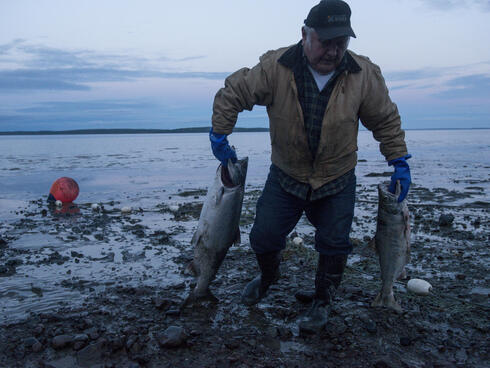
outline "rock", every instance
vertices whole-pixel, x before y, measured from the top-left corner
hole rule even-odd
[[[450,214],[441,214],[439,218],[439,226],[443,227],[447,227],[451,226],[454,220],[454,215]]]
[[[99,338],[100,335],[98,331],[97,327],[92,327],[84,331],[84,334],[88,335],[88,336],[91,340],[95,340]]]
[[[303,239],[300,237],[297,236],[293,238],[293,244],[297,246],[302,246],[304,243]]]
[[[405,346],[405,347],[410,345],[411,343],[411,339],[409,337],[403,336],[401,337],[400,338],[400,345]]]
[[[466,363],[466,362],[468,358],[467,354],[465,350],[466,349],[460,349],[456,352],[455,356],[455,360],[456,358],[457,363],[462,364]]]
[[[369,332],[369,333],[374,334],[377,332],[377,327],[375,322],[371,320],[369,320],[363,323],[364,328]]]
[[[401,361],[403,367],[410,368],[422,368],[427,367],[424,362],[416,360],[409,358],[402,358]]]
[[[136,335],[131,335],[127,338],[126,343],[126,349],[128,349],[128,350],[137,342],[138,338],[138,336]]]
[[[33,352],[41,352],[43,349],[43,345],[38,341],[32,345],[31,348]]]
[[[82,349],[86,346],[87,346],[87,342],[85,341],[78,341],[73,343],[73,349],[76,351],[78,351]]]
[[[73,337],[70,335],[62,334],[64,335],[58,335],[53,338],[52,343],[52,347],[55,349],[61,349],[69,345],[73,342]]]
[[[30,337],[24,340],[24,346],[31,349],[34,352],[39,352],[43,350],[43,347],[41,343],[34,337]]]
[[[79,334],[75,336],[73,340],[73,349],[76,351],[78,351],[87,346],[89,340],[89,336],[86,334]]]
[[[114,352],[124,347],[124,343],[122,338],[119,336],[114,336],[114,335],[109,338],[109,341],[108,341],[112,352]]]
[[[455,368],[455,365],[453,363],[444,361],[437,361],[433,363],[433,368]]]
[[[4,277],[11,276],[16,273],[16,268],[15,266],[7,265],[0,265],[0,276],[6,276]]]
[[[158,338],[158,342],[160,346],[165,347],[178,347],[184,344],[187,339],[187,335],[182,327],[176,326],[171,326],[166,329],[162,335]]]
[[[77,353],[77,360],[78,364],[82,367],[91,367],[96,364],[100,363],[102,358],[103,353],[103,349],[106,341],[105,340],[101,340],[93,344],[88,345]]]
[[[65,357],[55,360],[48,362],[44,362],[43,366],[46,368],[78,368],[76,362],[75,358],[70,356],[65,356]]]
[[[84,255],[75,251],[71,251],[71,257],[76,258],[83,258],[84,256]]]
[[[153,302],[156,308],[160,310],[166,309],[171,303],[171,300],[167,299],[158,296],[153,299]]]
[[[374,365],[374,368],[390,368],[393,366],[386,360],[388,359],[381,359],[377,361],[376,361]]]

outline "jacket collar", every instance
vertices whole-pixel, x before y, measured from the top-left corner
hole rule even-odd
[[[295,45],[286,50],[283,54],[278,60],[279,63],[292,70],[296,70],[294,69],[303,63],[302,62],[304,55],[301,40]],[[345,65],[345,69],[349,72],[354,73],[360,72],[362,70],[358,63],[354,59],[350,54],[347,50],[341,63]]]

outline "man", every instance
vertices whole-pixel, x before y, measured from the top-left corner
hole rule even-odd
[[[242,302],[247,305],[255,304],[264,297],[269,287],[279,276],[280,251],[285,247],[287,235],[291,232],[304,212],[315,228],[315,249],[320,253],[315,280],[315,292],[312,304],[299,326],[302,332],[317,332],[325,327],[334,290],[339,287],[348,255],[352,249],[349,237],[354,211],[356,180],[354,171],[357,161],[358,120],[373,133],[374,138],[380,142],[380,151],[395,169],[389,189],[394,193],[396,180],[401,182],[400,202],[406,197],[410,183],[410,171],[407,163],[408,155],[397,107],[391,100],[379,67],[366,58],[347,50],[350,37],[356,37],[350,25],[351,11],[347,3],[340,0],[324,0],[311,9],[302,28],[302,39],[298,44],[265,53],[253,69],[243,68],[229,76],[215,97],[210,137],[213,153],[226,166],[229,159],[236,160],[236,155],[229,145],[226,136],[232,132],[239,112],[252,109],[254,105],[266,105],[269,118],[272,152],[271,156],[272,164],[263,192],[257,203],[256,216],[250,235],[250,244],[256,255],[261,274],[247,284],[242,295]]]

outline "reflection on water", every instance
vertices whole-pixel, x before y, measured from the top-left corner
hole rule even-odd
[[[211,152],[207,134],[159,134],[151,135],[18,136],[0,136],[0,237],[8,235],[15,239],[8,246],[17,252],[16,274],[0,278],[0,316],[3,321],[21,318],[31,311],[47,311],[62,305],[79,305],[87,298],[111,285],[173,285],[182,282],[179,266],[173,261],[189,243],[197,221],[172,221],[171,215],[155,211],[159,205],[176,206],[197,199],[178,196],[179,191],[208,188],[218,164]],[[490,130],[464,131],[408,131],[406,135],[410,153],[414,156],[410,161],[415,190],[440,192],[439,201],[451,200],[452,205],[476,201],[487,202],[490,178]],[[238,149],[238,156],[249,156],[247,189],[260,189],[266,178],[270,162],[269,133],[235,133],[228,138]],[[359,134],[359,163],[357,168],[359,200],[376,202],[376,186],[381,177],[366,175],[391,171],[379,151],[378,144],[368,131]],[[48,213],[42,214],[42,209],[47,208],[45,201],[37,202],[40,198],[46,199],[51,183],[62,175],[74,178],[80,186],[80,193],[75,204],[65,204],[62,208],[50,207]],[[116,211],[105,214],[92,211],[89,203],[111,203],[113,208],[126,206],[150,210],[124,217]],[[175,243],[155,243],[155,238],[164,229]],[[304,351],[304,346],[281,344],[282,351]],[[365,228],[359,228],[364,233],[355,235],[361,239],[365,234]],[[374,214],[374,203],[369,207]]]

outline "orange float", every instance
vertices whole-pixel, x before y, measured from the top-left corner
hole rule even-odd
[[[53,183],[49,192],[49,196],[48,200],[54,201],[58,200],[64,203],[69,203],[74,201],[77,197],[79,193],[79,187],[75,180],[71,178],[66,177],[59,178]]]

